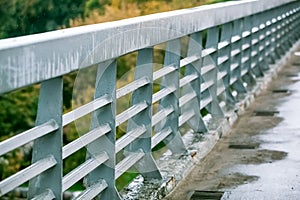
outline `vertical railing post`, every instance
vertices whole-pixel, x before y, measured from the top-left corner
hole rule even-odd
[[[287,44],[288,49],[293,45],[292,41],[293,39],[293,35],[291,34],[292,32],[291,25],[292,27],[292,19],[290,11],[291,11],[291,4],[290,4],[285,7],[287,7],[286,10],[286,20],[285,18],[286,23],[285,27],[286,37],[286,41],[285,41]]]
[[[288,40],[290,47],[293,46],[293,45],[297,40],[295,33],[295,31],[297,28],[295,26],[295,16],[296,18],[294,10],[295,9],[294,5],[297,6],[293,3],[291,3],[290,5],[289,3],[288,16],[288,22],[287,29],[289,30],[287,30],[289,37],[288,35]]]
[[[130,131],[140,127],[146,127],[146,132],[133,142],[125,149],[125,153],[133,153],[139,151],[141,148],[145,155],[135,166],[145,179],[151,179],[153,178],[160,179],[161,175],[157,166],[152,156],[151,150],[152,128],[152,92],[153,86],[152,82],[153,78],[153,47],[149,48],[138,50],[137,62],[134,76],[135,80],[145,77],[149,80],[149,84],[146,85],[134,91],[132,95],[131,106],[138,104],[142,102],[147,102],[148,107],[136,115],[128,121],[128,125],[127,132],[131,132]]]
[[[300,4],[299,2],[295,2],[296,6],[295,6],[297,10],[296,10],[294,21],[294,31],[293,29],[295,36],[296,39],[297,41],[300,37]]]
[[[163,141],[173,153],[177,154],[181,154],[186,152],[186,148],[183,142],[178,128],[179,122],[179,94],[180,62],[181,48],[180,39],[176,39],[167,42],[167,44],[164,61],[164,67],[168,67],[171,65],[176,68],[176,70],[166,75],[162,78],[161,89],[173,86],[176,90],[160,100],[159,109],[165,109],[171,106],[174,110],[166,119],[163,123],[156,126],[155,129],[158,130],[162,130],[169,127],[173,132],[165,139]]]
[[[294,19],[295,25],[295,31],[294,29],[296,37],[298,40],[300,37],[300,7],[299,3],[300,4],[299,2],[294,2],[298,4],[297,11],[295,15],[295,21]]]
[[[257,15],[254,15],[250,18],[252,19],[251,44],[251,68],[256,77],[262,77],[263,75],[263,73],[260,67],[259,62],[259,41],[259,20]]]
[[[288,37],[289,33],[288,29],[289,23],[289,17],[287,15],[288,10],[289,6],[285,4],[284,9],[282,9],[282,17],[281,30],[282,42],[281,44],[285,52],[289,51],[290,45]]]
[[[196,74],[198,78],[191,82],[188,86],[184,86],[182,89],[182,96],[186,94],[188,94],[192,92],[196,93],[196,98],[195,98],[185,105],[182,106],[182,114],[184,110],[185,111],[192,110],[194,113],[194,117],[188,121],[188,123],[192,129],[196,132],[201,133],[207,132],[207,129],[200,114],[201,94],[201,90],[200,86],[201,82],[201,69],[202,61],[201,63],[202,39],[202,32],[198,32],[194,33],[190,36],[188,48],[187,57],[193,56],[197,56],[199,59],[193,63],[189,64],[185,67],[185,76]]]
[[[36,122],[36,126],[47,122],[51,119],[55,120],[59,127],[59,129],[52,133],[50,133],[45,136],[34,141],[32,156],[32,162],[35,162],[46,157],[46,156],[53,155],[57,163],[54,167],[44,172],[33,179],[30,180],[29,185],[29,189],[28,198],[32,198],[37,195],[42,193],[49,189],[54,193],[55,199],[62,199],[62,168],[63,164],[62,157],[62,148],[63,144],[62,137],[62,122],[63,94],[62,96],[63,82],[62,77],[52,79],[42,82],[40,89],[37,117]]]
[[[266,36],[265,40],[266,44],[265,49],[266,47],[265,52],[266,60],[268,64],[273,64],[275,63],[275,59],[272,50],[271,52],[272,42],[272,10],[268,10],[266,14]]]
[[[99,64],[98,66],[97,75],[94,98],[96,99],[101,97],[107,95],[112,99],[111,103],[93,112],[91,124],[90,129],[92,130],[102,125],[109,124],[112,130],[105,135],[91,143],[87,147],[87,159],[94,157],[102,153],[106,153],[109,158],[106,162],[98,167],[87,175],[85,182],[86,187],[89,187],[97,183],[103,179],[105,180],[108,186],[107,187],[98,198],[105,199],[120,199],[119,195],[115,187],[115,153],[116,131],[115,125],[116,107],[116,60],[111,60]]]
[[[299,2],[294,2],[298,4],[296,16],[295,21],[295,30],[296,38],[299,39],[300,37],[300,7],[299,3],[300,4]]]
[[[283,54],[281,55],[283,55],[287,52],[289,48],[287,40],[287,33],[286,29],[287,25],[286,20],[286,16],[285,14],[287,10],[287,5],[285,5],[284,4],[283,9],[280,10],[281,23],[280,24],[280,47],[283,52]]]
[[[245,93],[248,91],[247,90],[243,84],[243,81],[241,76],[242,68],[242,39],[243,23],[242,19],[238,19],[233,22],[233,27],[232,42],[233,42],[231,45],[231,62],[233,65],[231,66],[237,66],[231,72],[231,78],[232,78],[236,79],[233,84],[234,89],[239,93]]]
[[[275,41],[274,42],[275,50],[274,50],[276,54],[278,60],[279,58],[280,60],[280,58],[284,52],[283,51],[283,50],[280,45],[281,43],[281,32],[280,34],[281,28],[281,21],[282,23],[280,15],[281,13],[280,9],[276,8],[275,7],[274,12],[275,16],[274,17],[276,21],[274,24],[274,29],[275,29],[274,33],[274,37]]]
[[[265,71],[269,70],[269,65],[267,61],[266,52],[266,43],[267,39],[266,37],[267,29],[266,24],[267,20],[267,16],[268,16],[266,12],[262,12],[264,13],[260,13],[258,17],[259,17],[260,21],[259,28],[259,49],[258,53],[259,65],[263,71]]]
[[[295,38],[293,34],[293,16],[292,11],[294,7],[293,8],[293,3],[291,3],[287,5],[286,8],[285,13],[286,11],[286,25],[285,29],[286,37],[286,41],[285,41],[287,44],[288,49],[293,46],[293,42]]]
[[[214,49],[215,51],[208,56],[203,57],[203,66],[214,65],[214,68],[208,72],[202,75],[203,78],[205,82],[213,81],[213,85],[209,87],[209,93],[212,98],[212,99],[211,103],[207,106],[208,111],[215,117],[221,118],[224,117],[224,113],[219,104],[218,95],[217,97],[217,92],[219,84],[218,77],[218,70],[219,72],[218,65],[218,51],[217,51],[219,39],[219,27],[213,27],[208,29],[207,34],[207,38],[205,48],[208,49]],[[223,84],[222,81],[219,83]]]
[[[273,64],[279,59],[279,55],[276,51],[276,41],[277,43],[276,36],[276,23],[277,19],[276,18],[276,14],[277,14],[275,9],[272,9],[272,14],[270,14],[271,16],[271,27],[270,25],[271,33],[271,54],[273,62],[271,63]]]
[[[218,51],[218,58],[219,58],[221,62],[223,60],[220,58],[228,59],[220,64],[219,63],[219,68],[222,73],[222,71],[226,72],[226,74],[223,78],[223,82],[225,87],[226,98],[226,102],[231,105],[233,105],[235,102],[236,101],[233,95],[230,87],[231,73],[231,58],[230,60],[231,54],[231,47],[230,42],[231,44],[232,30],[232,24],[230,21],[229,23],[223,24],[222,27],[221,33],[220,44],[225,43],[223,42],[227,43],[226,45],[219,50]]]
[[[252,72],[251,67],[251,30],[252,26],[251,21],[251,17],[245,17],[243,23],[243,31],[244,31],[242,35],[242,67],[243,79],[247,84],[248,86],[252,86],[256,84],[256,80]],[[245,70],[245,75],[244,73]]]
[[[258,47],[258,64],[262,70],[262,71],[266,71],[270,69],[269,66],[266,55],[266,50],[267,32],[267,26],[268,14],[267,12],[263,12],[259,14],[258,13],[259,22],[259,26],[258,24],[259,29],[259,33],[258,40],[259,38]]]

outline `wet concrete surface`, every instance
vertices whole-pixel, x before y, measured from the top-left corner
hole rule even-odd
[[[278,73],[278,77],[271,82],[266,90],[262,92],[243,114],[239,118],[228,135],[223,136],[210,153],[200,162],[196,166],[177,186],[165,199],[176,199],[181,200],[190,198],[194,190],[203,191],[225,191],[223,199],[237,200],[244,199],[250,200],[257,199],[300,199],[300,57],[294,56],[287,63],[283,70]],[[262,111],[277,111],[270,115],[257,115],[257,110]]]

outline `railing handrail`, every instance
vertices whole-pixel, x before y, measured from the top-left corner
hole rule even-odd
[[[8,39],[0,40],[0,94],[22,87],[46,80],[52,78],[67,74],[73,71],[107,60],[112,59],[133,51],[158,44],[218,25],[270,9],[296,0],[246,0],[244,1],[235,1],[209,5],[161,13],[104,23],[60,30],[44,33]],[[100,50],[105,49],[105,52]]]

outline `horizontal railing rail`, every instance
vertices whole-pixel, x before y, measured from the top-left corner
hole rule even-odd
[[[85,189],[75,198],[80,199],[90,199],[98,197],[105,199],[121,199],[114,182],[133,166],[146,179],[163,177],[152,155],[153,149],[163,142],[174,154],[186,154],[187,150],[178,128],[187,124],[197,134],[206,133],[208,128],[203,119],[206,111],[214,118],[223,118],[228,105],[235,105],[239,100],[237,94],[246,94],[256,83],[258,78],[262,77],[300,38],[300,2],[291,0],[250,0],[223,3],[163,13],[106,23],[68,29],[22,37],[0,40],[0,94],[41,82],[37,114],[36,127],[0,142],[0,156],[33,141],[32,164],[26,168],[0,182],[0,197],[29,181],[28,198],[41,199],[62,199],[62,194],[78,181],[84,179]],[[63,75],[98,64],[93,100],[63,115]],[[137,52],[134,80],[128,82],[125,86],[117,88],[117,62],[119,57],[132,52]],[[62,139],[63,128],[81,118],[91,115],[89,130],[68,144],[64,145]],[[67,174],[63,175],[63,163],[66,158],[86,147],[86,160]],[[154,54],[157,49],[164,49],[162,67],[154,69]],[[127,109],[118,112],[116,104],[126,96],[130,96]],[[121,129],[124,124],[126,129],[120,138],[116,137],[117,130]],[[159,89],[154,85],[159,82]]]

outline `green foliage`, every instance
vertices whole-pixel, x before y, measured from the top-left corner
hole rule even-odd
[[[0,133],[0,138],[5,136],[10,135],[10,136],[28,129],[34,126],[34,122],[35,120],[37,107],[38,97],[38,91],[36,85],[35,87],[31,87],[13,92],[0,96],[0,128],[1,132]]]
[[[209,114],[209,112],[206,108],[202,108],[204,109],[201,109],[200,113],[202,117],[207,116],[205,115]]]
[[[231,0],[212,0],[207,3],[209,4],[220,3],[220,2],[233,1]]]
[[[110,2],[110,0],[87,0],[85,3],[85,8],[84,12],[85,16],[88,16],[90,12],[94,10],[98,11],[99,14],[104,14],[105,10],[105,5],[109,4]]]
[[[64,110],[69,110],[71,108],[71,104],[73,96],[73,90],[74,82],[78,72],[77,71],[63,77],[63,100]]]
[[[5,38],[13,36],[11,29],[12,30],[17,30],[18,26],[17,20],[16,20],[14,15],[16,12],[16,8],[15,3],[16,5],[16,0],[1,0],[0,3],[0,38]]]
[[[0,0],[0,38],[5,38],[37,33],[54,30],[62,26],[69,27],[69,20],[83,15],[84,9],[83,10],[84,0],[19,0]]]
[[[117,185],[116,183],[117,190],[121,190],[126,186],[135,178],[140,174],[136,172],[133,172],[131,169],[130,172],[126,172],[117,179],[116,181]]]
[[[128,54],[120,57],[117,60],[117,79],[119,80],[120,78],[124,79],[125,78],[127,79],[128,77],[123,77],[124,75],[127,76],[129,75],[125,73],[127,73],[132,69],[135,67],[136,59],[137,55],[136,51],[135,53]]]
[[[33,86],[23,89],[0,96],[0,142],[14,135],[29,129],[33,127],[35,122],[38,100],[38,91],[37,86]],[[6,154],[2,157],[0,157],[0,180],[5,178],[28,165],[31,158],[30,155],[30,150],[27,148],[20,148]]]

